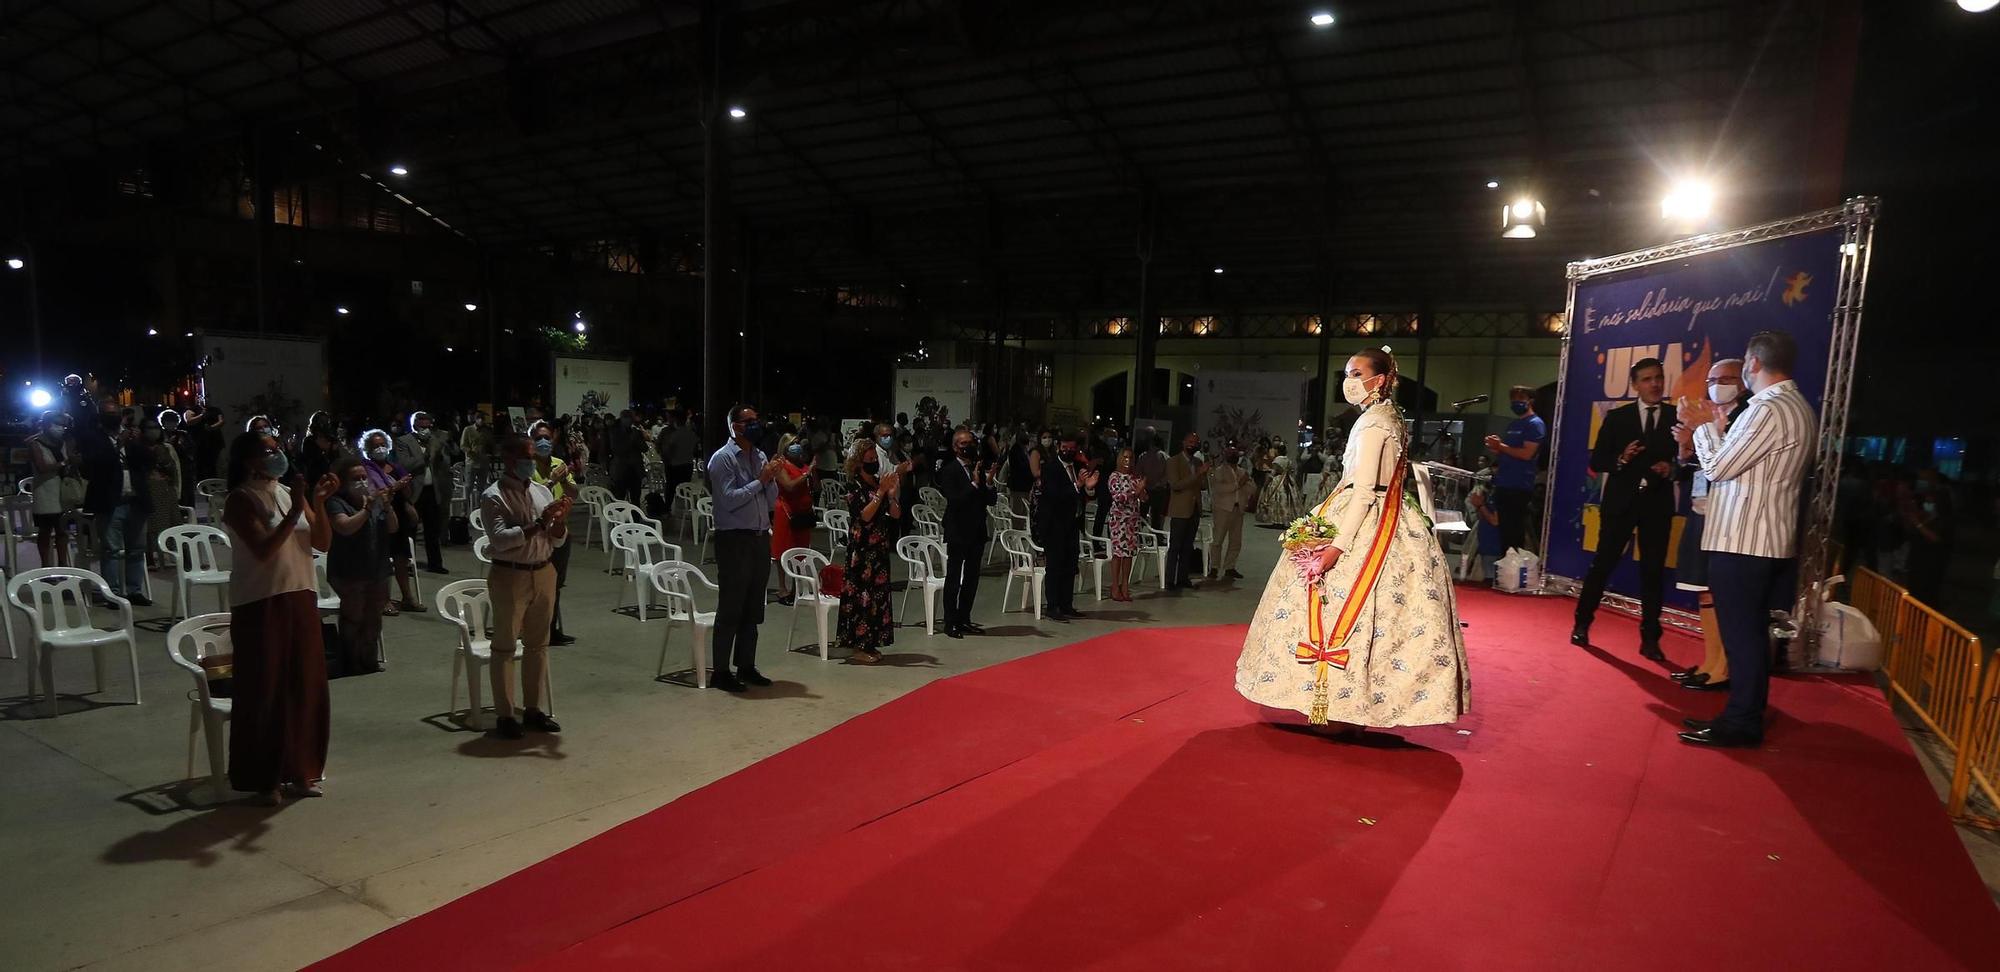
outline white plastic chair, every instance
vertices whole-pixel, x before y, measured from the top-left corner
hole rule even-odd
[[[697,688],[707,688],[709,683],[710,645],[716,612],[699,610],[693,589],[696,581],[711,591],[720,590],[698,567],[681,560],[668,560],[652,564],[645,574],[654,592],[662,599],[668,622],[663,632],[656,679],[667,675],[667,655],[672,632],[676,624],[687,624],[691,638],[691,664]]]
[[[696,498],[694,510],[694,524],[695,542],[699,549],[699,553],[703,560],[707,560],[707,549],[715,529],[715,521],[712,497],[704,494]]]
[[[4,503],[4,519],[0,519],[0,531],[4,531],[5,553],[4,564],[6,571],[13,572],[19,571],[18,548],[22,545],[32,546],[37,533],[33,521],[33,497],[31,493],[23,491],[6,496],[0,503]]]
[[[491,725],[483,715],[482,687],[485,683],[484,670],[492,661],[490,625],[492,613],[485,579],[469,579],[450,583],[437,592],[435,606],[439,618],[458,628],[458,644],[454,656],[448,714],[457,714],[457,692],[460,673],[464,672],[468,698],[465,722],[469,728],[484,729]],[[553,712],[552,665],[544,666],[544,700],[547,711]]]
[[[187,694],[190,704],[186,778],[193,778],[196,733],[205,738],[211,786],[215,799],[224,800],[232,796],[227,780],[227,737],[224,729],[232,714],[232,700],[212,695],[207,662],[220,668],[232,664],[233,646],[229,625],[232,617],[227,613],[212,613],[185,619],[169,629],[166,640],[169,657],[174,664],[191,674],[196,688]]]
[[[941,542],[943,537],[942,524],[942,506],[932,506],[924,504],[918,504],[910,508],[911,518],[919,533],[926,537],[937,539]]]
[[[483,535],[486,529],[482,509],[473,506],[466,515],[469,525],[469,534],[476,536]]]
[[[160,533],[157,542],[162,553],[172,559],[175,572],[175,590],[172,617],[183,618],[192,615],[191,588],[199,586],[212,586],[218,588],[218,607],[228,610],[227,589],[230,579],[230,570],[222,566],[215,546],[219,544],[224,550],[232,548],[228,536],[222,529],[209,525],[182,525],[167,528]]]
[[[694,512],[697,500],[706,493],[697,482],[690,481],[679,484],[675,487],[672,505],[668,511],[670,517],[677,513],[681,518],[683,530],[683,539],[694,542]]]
[[[828,536],[829,549],[828,556],[831,557],[836,549],[845,544],[851,529],[851,515],[846,508],[830,510],[826,513],[824,525]]]
[[[840,597],[820,593],[819,572],[830,562],[828,557],[811,548],[795,547],[785,551],[780,559],[781,569],[791,581],[794,594],[792,625],[788,632],[786,644],[788,648],[792,645],[800,610],[810,610],[815,617],[820,658],[824,661],[829,659],[830,632],[830,616],[839,609]]]
[[[208,478],[197,481],[194,490],[207,510],[207,521],[212,524],[220,522],[224,503],[228,490],[225,480],[218,478]]]
[[[848,491],[838,482],[831,479],[822,481],[820,488],[819,506],[829,510],[846,510],[848,499]]]
[[[1032,598],[1034,615],[1037,621],[1041,620],[1046,568],[1036,563],[1031,541],[1027,532],[1018,530],[1007,530],[1000,533],[999,540],[1009,559],[1009,570],[1002,601],[1003,611],[1010,600],[1016,579],[1023,581],[1024,602]],[[1026,610],[1030,606],[1023,602],[1022,609]]]
[[[1079,570],[1087,565],[1090,572],[1096,600],[1102,601],[1104,597],[1103,567],[1111,558],[1111,545],[1107,538],[1081,533],[1079,541]]]
[[[923,486],[918,488],[917,492],[920,503],[941,511],[946,508],[946,499],[940,490],[932,486]]]
[[[1014,519],[1004,505],[1004,499],[1001,503],[988,507],[989,531],[996,540],[999,534],[1014,528]],[[1004,550],[998,542],[987,544],[986,553],[982,563],[990,566],[996,554],[1004,554]]]
[[[616,574],[623,573],[627,566],[623,561],[623,553],[611,543],[612,531],[621,524],[642,524],[652,527],[656,533],[663,533],[663,526],[659,521],[646,516],[638,506],[629,502],[615,500],[602,506],[600,516],[604,541],[608,554],[606,572]]]
[[[1138,544],[1133,570],[1132,579],[1136,580],[1143,575],[1146,561],[1150,555],[1156,567],[1160,589],[1164,591],[1167,587],[1167,573],[1166,568],[1169,545],[1168,535],[1142,522],[1138,526],[1137,538]]]
[[[615,501],[615,497],[608,488],[601,485],[587,485],[580,488],[577,495],[579,504],[584,507],[588,514],[583,542],[584,546],[589,546],[595,532],[602,526],[601,517],[604,507]],[[608,530],[599,539],[600,546],[608,543]]]
[[[45,567],[24,572],[7,581],[7,599],[30,619],[30,698],[46,693],[49,718],[59,715],[58,695],[53,684],[53,660],[56,649],[92,648],[96,690],[103,691],[108,650],[122,642],[127,652],[133,686],[133,705],[142,704],[132,607],[128,600],[117,595],[100,575],[78,567]],[[91,592],[102,596],[119,611],[119,627],[107,629],[94,626],[89,602]]]
[[[474,538],[472,545],[472,552],[478,562],[482,564],[484,568],[490,568],[493,562],[489,552],[490,544],[490,537],[483,535],[479,535]]]
[[[341,598],[331,586],[328,576],[328,553],[314,550],[313,558],[316,586],[317,607],[320,614],[337,613],[341,607]]]
[[[906,565],[908,577],[903,600],[897,614],[908,616],[907,602],[910,594],[919,589],[923,591],[927,635],[935,635],[935,619],[945,582],[946,561],[945,550],[941,542],[930,537],[913,535],[900,538],[896,544],[896,551]]]
[[[462,461],[451,465],[449,472],[451,487],[451,494],[448,500],[447,513],[451,516],[465,516],[469,518],[477,513],[477,505],[472,501],[466,463]]]
[[[641,523],[624,523],[613,527],[610,534],[610,543],[620,562],[619,572],[630,574],[639,621],[648,621],[648,610],[654,600],[651,596],[651,567],[658,563],[683,560],[681,547],[664,540],[659,531],[652,526]],[[625,606],[622,592],[613,611]]]

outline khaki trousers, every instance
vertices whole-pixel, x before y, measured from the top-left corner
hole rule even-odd
[[[1235,569],[1243,542],[1244,510],[1214,509],[1212,513],[1213,520],[1211,550],[1213,555],[1208,566],[1211,573]]]
[[[496,564],[489,570],[488,589],[493,618],[490,672],[495,718],[519,718],[514,703],[516,640],[520,641],[520,698],[525,709],[541,709],[542,693],[547,672],[547,648],[556,595],[556,570],[549,564],[529,572]]]

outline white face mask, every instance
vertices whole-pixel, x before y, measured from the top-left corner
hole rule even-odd
[[[1365,401],[1371,394],[1366,384],[1367,379],[1356,377],[1347,377],[1343,383],[1343,396],[1350,405],[1358,405]]]
[[[1717,384],[1709,387],[1708,392],[1711,401],[1722,406],[1732,403],[1740,394],[1742,386]]]

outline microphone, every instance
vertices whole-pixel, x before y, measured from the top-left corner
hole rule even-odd
[[[1462,409],[1472,405],[1486,402],[1490,399],[1490,395],[1482,394],[1466,399],[1453,402],[1452,407],[1456,409]]]

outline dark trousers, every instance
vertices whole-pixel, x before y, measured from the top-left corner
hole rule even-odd
[[[666,463],[664,468],[666,489],[666,497],[671,501],[676,487],[691,480],[692,476],[692,468],[687,462],[679,463]]]
[[[732,666],[739,672],[755,670],[758,626],[763,620],[770,565],[770,536],[769,531],[730,529],[718,531],[714,536],[719,591],[713,636],[711,665],[717,673],[727,673]]]
[[[1504,548],[1531,549],[1528,537],[1528,508],[1531,496],[1531,490],[1511,488],[1499,488],[1495,490],[1499,520],[1498,528]]]
[[[1196,520],[1194,516],[1169,518],[1169,543],[1166,568],[1167,584],[1170,588],[1184,587],[1190,583],[1196,531]]]
[[[1729,667],[1729,695],[1726,707],[1714,722],[1715,728],[1762,738],[1769,686],[1770,666],[1769,613],[1789,560],[1710,551],[1707,555],[1708,582],[1714,602],[1717,624]]]
[[[618,465],[614,466],[612,490],[616,499],[643,506],[642,488],[643,480],[643,465]]]
[[[965,541],[946,544],[946,571],[943,591],[944,619],[947,627],[962,626],[970,622],[972,609],[979,583],[980,557],[984,544]]]
[[[1673,512],[1664,506],[1656,510],[1642,510],[1636,507],[1603,514],[1596,552],[1586,576],[1575,615],[1576,624],[1589,625],[1601,601],[1610,575],[1622,559],[1636,529],[1641,569],[1642,641],[1653,642],[1660,637],[1665,562]]]
[[[566,576],[572,547],[572,543],[566,543],[553,549],[550,561],[556,572],[556,594],[551,617],[551,636],[562,634],[561,599],[562,588],[566,585]]]
[[[1079,552],[1079,539],[1073,523],[1066,522],[1053,529],[1045,530],[1044,546],[1046,566],[1045,587],[1045,600],[1047,610],[1074,611],[1073,599]]]
[[[1156,529],[1160,528],[1166,516],[1171,490],[1164,488],[1149,489],[1145,503],[1144,512],[1150,525]]]
[[[429,568],[443,568],[441,548],[445,532],[444,506],[439,502],[439,489],[434,485],[424,487],[419,494],[415,506],[423,527],[424,539]]]

